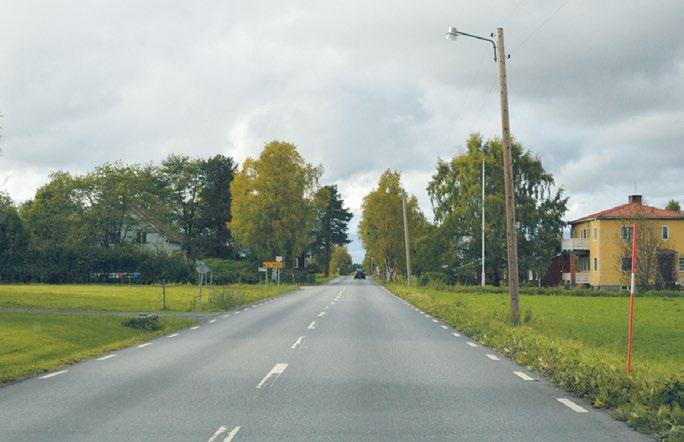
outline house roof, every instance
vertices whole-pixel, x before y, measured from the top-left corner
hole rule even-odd
[[[139,207],[133,210],[146,220],[156,231],[164,236],[169,242],[173,243],[182,244],[182,240],[179,235],[172,231],[172,230],[169,226],[165,226],[162,222],[146,209]]]
[[[602,211],[594,213],[570,222],[570,224],[575,224],[586,221],[600,219],[631,219],[635,218],[658,219],[680,219],[684,220],[684,213],[680,212],[656,208],[651,206],[644,205],[640,203],[632,202],[624,204]]]

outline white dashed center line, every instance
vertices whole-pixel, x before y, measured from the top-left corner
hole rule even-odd
[[[229,442],[233,440],[236,434],[237,434],[241,427],[238,426],[233,428],[229,433],[228,428],[222,425],[207,442],[215,442],[225,433],[227,433],[225,439],[224,437],[223,442]]]
[[[271,370],[257,385],[256,388],[260,389],[270,385],[274,383],[280,375],[284,372],[288,365],[287,363],[277,363]]]
[[[534,379],[526,374],[526,373],[518,371],[513,372],[513,373],[522,379],[526,381],[533,381]]]
[[[55,372],[42,376],[40,376],[39,379],[44,379],[53,378],[51,377],[57,376],[61,374],[66,373],[69,371],[67,370],[62,370],[60,371]]]
[[[191,327],[190,331],[191,330],[195,330],[201,327],[198,325],[196,326]]]
[[[316,321],[313,321],[309,324],[308,329],[311,330],[315,329],[316,325]]]
[[[318,315],[318,317],[320,317],[324,316],[327,312],[323,311],[322,313],[321,311]]]
[[[578,405],[572,401],[566,398],[557,398],[557,400],[561,403],[565,405],[574,411],[580,413],[587,413],[588,411],[584,408]]]
[[[467,342],[467,346],[468,344],[469,346],[474,348],[478,347],[478,345],[472,342]]]
[[[179,335],[179,333],[173,333],[173,334],[166,336],[169,338],[173,338]]]
[[[496,356],[497,355],[489,354],[484,355],[491,360],[496,361],[501,360]]]
[[[291,349],[296,349],[297,346],[301,344],[304,338],[304,336],[300,336],[294,343],[291,347]]]
[[[138,345],[138,348],[143,348],[148,346],[152,344],[153,343],[146,343]]]
[[[112,354],[104,356],[96,359],[99,361],[101,361],[109,359],[114,357],[118,355],[115,354]]]

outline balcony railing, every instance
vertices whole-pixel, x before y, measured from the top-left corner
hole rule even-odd
[[[577,250],[589,250],[589,239],[573,238],[567,239],[562,239],[562,249],[570,251]]]
[[[575,275],[575,284],[589,284],[589,273],[588,271],[586,272],[576,272]],[[571,273],[567,272],[566,274],[565,271],[562,275],[562,280],[563,278],[564,283],[569,284],[571,283]]]

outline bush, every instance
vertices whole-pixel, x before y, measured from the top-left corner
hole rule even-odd
[[[240,261],[227,259],[207,258],[204,261],[211,270],[214,284],[221,285],[236,283],[259,283],[259,278],[258,270],[259,264],[253,261]]]
[[[160,324],[158,315],[141,315],[141,316],[133,318],[128,319],[123,321],[123,325],[131,328],[143,330],[153,331],[160,330],[163,326]]]

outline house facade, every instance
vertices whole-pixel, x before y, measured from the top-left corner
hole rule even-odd
[[[570,222],[571,230],[569,239],[563,240],[562,275],[563,283],[567,285],[588,286],[604,289],[619,289],[627,286],[630,272],[631,259],[628,255],[632,236],[632,225],[636,222],[647,226],[657,250],[655,258],[655,269],[660,282],[667,287],[684,286],[684,213],[660,209],[642,204],[642,195],[630,195],[628,203],[586,216]]]
[[[134,211],[135,217],[138,221],[135,225],[125,226],[122,234],[125,240],[136,244],[144,250],[154,253],[170,255],[183,254],[182,240],[178,234],[173,231],[170,227],[166,226],[150,213],[143,209],[138,208]]]

